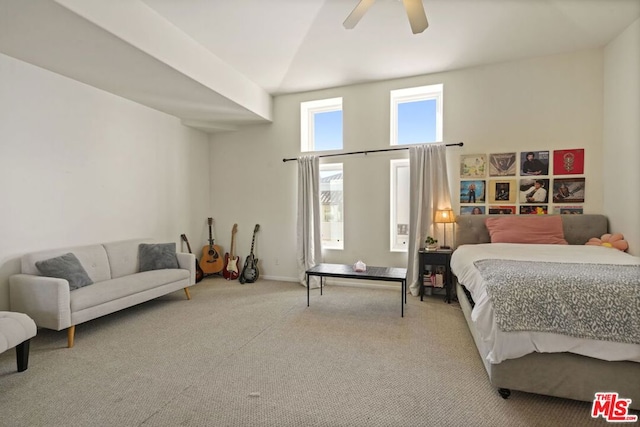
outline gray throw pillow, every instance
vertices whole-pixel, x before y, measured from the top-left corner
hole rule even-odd
[[[70,290],[74,290],[94,283],[90,278],[78,259],[72,252],[61,256],[36,262],[35,265],[42,275],[50,277],[65,279],[69,282],[69,286]]]
[[[162,243],[160,244],[139,244],[139,252],[140,272],[162,269],[177,269],[179,266],[176,254],[176,243]]]

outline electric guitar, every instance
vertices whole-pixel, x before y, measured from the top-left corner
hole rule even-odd
[[[256,224],[254,229],[252,241],[251,250],[249,255],[246,259],[242,273],[239,278],[240,284],[249,283],[253,283],[258,280],[259,274],[258,263],[258,259],[254,257],[254,250],[255,236],[260,227],[259,224]]]
[[[200,282],[203,278],[204,277],[204,273],[199,264],[197,258],[195,262],[196,268],[196,272],[195,281],[196,283]],[[189,242],[187,238],[186,234],[181,234],[182,241],[183,240],[186,244],[189,252],[191,255],[192,251]]]
[[[209,245],[204,246],[202,250],[202,256],[199,264],[204,273],[208,275],[221,272],[224,266],[224,258],[220,255],[221,249],[219,246],[214,244],[214,240],[212,236],[212,229],[213,219],[208,217],[209,233]]]
[[[235,235],[237,231],[237,224],[234,224],[232,230],[231,244],[230,248],[230,252],[225,254],[225,265],[223,271],[223,275],[225,279],[230,280],[236,280],[239,276],[239,256],[234,256],[235,248]]]

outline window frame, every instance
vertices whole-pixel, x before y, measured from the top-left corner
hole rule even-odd
[[[398,105],[404,103],[431,100],[436,100],[436,132],[435,141],[424,141],[415,143],[437,143],[443,141],[443,98],[444,84],[434,84],[430,85],[392,90],[390,92],[390,146],[403,146],[408,144],[398,144]]]
[[[410,181],[409,159],[392,159],[390,162],[390,252],[408,252],[408,242],[410,230],[408,232],[405,244],[402,246],[398,246],[398,227],[397,229],[398,221],[398,194],[397,190],[398,182],[398,169],[406,167],[408,174],[408,178]],[[410,210],[410,206],[408,206],[406,210]]]
[[[301,152],[326,151],[330,150],[317,150],[315,146],[315,114],[335,111],[339,111],[343,112],[343,97],[336,97],[325,99],[300,102],[301,146]],[[344,125],[342,131],[341,150],[344,146],[343,142],[344,138]]]

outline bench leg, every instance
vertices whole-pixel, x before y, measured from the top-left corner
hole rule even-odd
[[[184,289],[187,299],[190,300],[191,298],[190,293],[187,287],[184,288]]]
[[[16,352],[17,368],[18,372],[22,372],[27,370],[29,357],[30,340],[27,340],[16,346]]]
[[[69,327],[67,331],[68,339],[68,348],[72,348],[74,346],[75,330],[75,325],[73,325]]]

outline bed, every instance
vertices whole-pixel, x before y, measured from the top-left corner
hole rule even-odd
[[[516,216],[510,221],[524,221],[543,224],[535,221],[555,221],[568,244],[493,243],[486,220],[495,238],[501,224],[495,215],[467,215],[456,219],[456,247],[451,260],[451,269],[456,278],[456,289],[459,302],[491,383],[505,399],[515,390],[592,402],[596,392],[617,392],[621,398],[632,399],[631,408],[640,410],[640,344],[638,340],[640,316],[640,287],[636,285],[640,258],[609,248],[583,245],[592,237],[598,237],[607,232],[608,222],[604,215],[570,215]],[[536,303],[524,304],[522,299],[508,305],[498,293],[498,287],[522,281],[525,275],[536,277],[543,292],[534,287],[521,287],[511,291],[516,298],[524,298],[523,293],[564,293],[570,298],[585,298],[598,313],[583,313],[587,316],[605,318],[600,300],[608,300],[608,304],[632,304],[615,311],[623,313],[622,319],[604,323],[618,325],[601,332],[597,326],[580,329],[573,312],[563,319],[561,313],[566,313],[566,308],[559,309],[550,303],[541,310],[539,304],[547,304],[543,298],[534,298]],[[623,290],[608,287],[606,296],[589,300],[588,294],[566,287],[585,286],[580,282],[599,275],[589,273],[603,265],[621,272],[635,277],[623,279]],[[536,312],[549,312],[552,325],[544,324],[545,319],[532,319]],[[575,283],[550,283],[561,280],[565,275]],[[568,274],[556,274],[558,267],[567,268]],[[582,271],[587,278],[571,279]],[[539,321],[532,330],[526,322]],[[549,273],[558,278],[546,283]],[[603,280],[608,285],[612,280]]]

